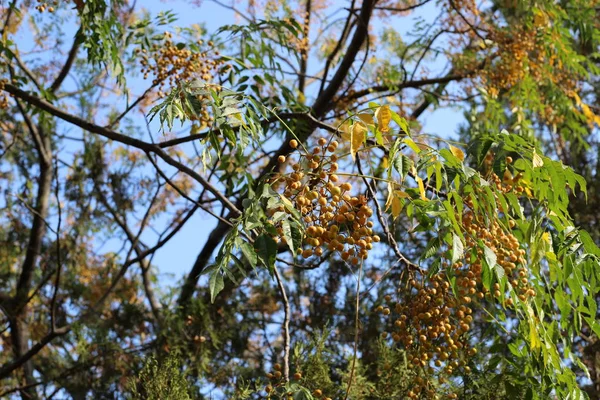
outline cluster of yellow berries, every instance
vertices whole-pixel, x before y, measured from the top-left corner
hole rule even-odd
[[[484,77],[488,86],[488,90],[493,97],[497,96],[499,89],[509,89],[522,80],[526,73],[530,73],[531,65],[529,55],[536,47],[537,42],[535,30],[518,30],[516,32],[512,30],[495,30],[491,32],[489,40],[492,40],[499,49],[498,53],[500,57],[497,61],[484,71]]]
[[[436,392],[429,381],[418,375],[420,370],[426,375],[434,374],[434,367],[443,368],[446,373],[453,374],[459,367],[466,373],[470,372],[470,367],[466,365],[465,354],[473,356],[477,350],[470,347],[464,334],[470,330],[473,319],[472,310],[468,305],[472,300],[468,297],[456,298],[452,292],[449,282],[442,274],[437,274],[421,282],[413,278],[407,281],[408,288],[400,287],[398,292],[403,294],[403,298],[392,306],[392,297],[389,295],[385,297],[388,306],[379,305],[375,310],[385,316],[394,315],[393,327],[391,333],[385,332],[384,337],[391,337],[394,342],[401,344],[407,355],[410,367],[414,370],[416,375],[410,392],[406,395],[410,398],[437,398]]]
[[[463,224],[466,235],[467,248],[476,248],[477,257],[474,261],[465,267],[461,262],[455,263],[453,266],[456,272],[459,289],[459,295],[471,295],[476,294],[480,299],[489,294],[497,299],[502,296],[500,285],[496,283],[491,292],[481,286],[482,262],[484,255],[477,243],[481,241],[495,253],[497,263],[502,269],[512,287],[518,293],[518,297],[522,302],[537,295],[535,291],[528,280],[529,272],[525,262],[525,250],[520,249],[519,241],[512,233],[508,232],[496,221],[486,224],[482,216],[475,216],[470,210],[463,215]],[[513,306],[512,298],[507,298],[506,305]],[[515,226],[512,219],[509,224],[510,229]]]
[[[49,6],[45,1],[41,0],[37,0],[39,4],[35,6],[35,9],[41,13],[47,11],[51,13],[55,11],[54,7],[58,5],[58,1],[54,1],[52,6]]]
[[[142,66],[141,72],[146,80],[151,73],[154,77],[153,82],[154,85],[159,85],[160,89],[159,95],[163,96],[162,90],[167,82],[172,85],[181,80],[188,80],[192,78],[200,78],[207,82],[212,81],[213,77],[221,66],[223,66],[223,62],[218,57],[220,53],[216,50],[212,51],[210,59],[208,52],[194,52],[182,46],[175,44],[171,39],[171,33],[165,32],[165,40],[160,46],[156,44],[152,46],[150,56],[145,49],[136,49],[136,53],[142,53],[142,58],[140,62]],[[213,42],[207,42],[209,47],[213,46]],[[202,45],[203,43],[200,39],[197,44]]]
[[[506,168],[502,177],[502,178],[492,171],[492,166],[495,159],[495,153],[491,152],[486,155],[482,166],[486,173],[486,178],[495,188],[497,190],[503,193],[514,193],[520,196],[523,195],[530,196],[527,192],[525,184],[522,179],[524,175],[520,172],[513,175],[508,168]],[[513,157],[507,156],[505,160],[507,165],[513,164]],[[469,199],[466,204],[468,205],[472,205]],[[499,212],[505,212],[500,207]]]
[[[283,195],[290,200],[300,212],[306,225],[305,248],[297,249],[303,258],[323,255],[325,251],[338,252],[343,260],[355,265],[368,257],[368,253],[373,247],[373,243],[380,242],[380,237],[373,232],[373,222],[368,219],[373,215],[373,210],[367,205],[368,200],[364,195],[355,196],[351,195],[352,185],[348,182],[342,182],[336,173],[338,169],[337,156],[333,153],[338,147],[338,142],[320,138],[311,152],[300,150],[299,162],[290,164],[293,172],[274,179],[284,185]],[[298,149],[299,143],[295,140],[290,140],[291,148]],[[279,162],[283,164],[287,161],[286,157],[280,155]],[[282,228],[278,228],[280,237],[282,237]]]

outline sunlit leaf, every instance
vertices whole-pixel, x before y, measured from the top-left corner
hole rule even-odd
[[[351,127],[347,133],[342,134],[342,137],[350,141],[351,149],[351,154],[354,161],[358,150],[362,145],[365,141],[367,136],[368,130],[366,126],[361,122],[355,122]]]
[[[430,200],[426,197],[426,193],[423,181],[420,177],[416,176],[415,179],[418,185],[419,190],[421,199],[425,201]]]
[[[391,121],[392,117],[391,110],[390,112],[389,106],[385,105],[376,109],[375,116],[377,120],[378,126],[378,130],[386,134],[389,130],[389,125]]]
[[[463,151],[459,148],[452,145],[449,145],[449,148],[452,154],[456,157],[461,161],[464,161],[465,157],[465,155]]]

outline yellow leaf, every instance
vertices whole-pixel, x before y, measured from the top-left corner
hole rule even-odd
[[[347,121],[345,121],[345,122],[340,125],[339,125],[338,129],[341,133],[342,138],[343,138],[349,141],[349,136],[352,125]],[[348,135],[347,137],[344,135]]]
[[[393,187],[391,183],[389,181],[388,184],[388,197],[387,197],[385,205],[385,209],[388,210],[392,203],[393,197]]]
[[[429,200],[428,199],[425,194],[425,190],[423,180],[419,177],[417,176],[415,179],[417,182],[420,194],[421,199],[425,201]]]
[[[403,202],[398,197],[394,196],[392,202],[392,207],[391,205],[392,210],[392,214],[394,218],[397,218],[400,214],[403,208]]]
[[[528,320],[530,332],[530,345],[533,350],[539,347],[541,347],[541,343],[537,329],[535,316],[533,310],[528,303],[527,309],[529,316]]]
[[[355,160],[357,151],[364,142],[366,138],[368,130],[366,126],[362,123],[356,123],[352,125],[350,133],[350,137],[351,153],[353,160]]]
[[[382,168],[387,169],[389,166],[389,160],[387,156],[384,156],[382,160]]]
[[[405,196],[410,197],[405,193],[400,191],[394,190],[392,185],[388,182],[388,197],[385,204],[386,210],[390,210],[391,207],[391,212],[394,218],[397,218],[400,214],[403,208],[403,202],[400,198]]]
[[[534,150],[533,155],[532,161],[533,163],[533,168],[535,168],[542,167],[544,163],[543,160],[540,155],[538,155]]]
[[[410,174],[416,176],[417,174],[417,170],[415,166],[413,165],[415,164],[411,164],[410,170]]]
[[[582,103],[580,98],[576,92],[572,91],[571,93],[570,91],[570,95],[574,98],[577,105],[580,106]]]
[[[391,121],[392,116],[389,106],[385,105],[378,108],[375,112],[375,116],[377,119],[378,124],[378,128],[380,132],[385,133],[389,131],[389,125]]]
[[[585,104],[582,104],[581,107],[582,107],[582,111],[584,115],[587,119],[592,119],[594,115],[589,106]]]
[[[394,193],[396,194],[394,195],[400,198],[410,198],[410,195],[407,193],[402,191],[396,190]]]
[[[549,232],[544,232],[541,237],[543,241],[547,242],[549,244],[551,243],[551,239],[550,234]]]
[[[452,145],[449,145],[449,148],[452,154],[459,159],[460,159],[461,162],[464,161],[465,155],[463,151],[459,148]]]
[[[419,154],[421,151],[421,150],[413,140],[407,137],[403,139],[405,140],[404,141],[415,153]]]
[[[374,123],[375,123],[372,115],[367,113],[362,113],[358,114],[358,116],[363,122],[369,125],[374,125]]]

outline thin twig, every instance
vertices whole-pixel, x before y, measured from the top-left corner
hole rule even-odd
[[[51,301],[50,312],[51,310],[51,330],[55,332],[56,326],[55,320],[56,314],[56,303],[60,282],[62,266],[61,255],[60,234],[62,219],[62,209],[60,203],[59,193],[58,164],[58,157],[56,157],[55,162],[55,195],[57,203],[58,213],[58,217],[56,233],[56,251],[57,265],[56,276],[54,284],[54,289]]]
[[[357,281],[356,295],[355,314],[355,328],[354,347],[354,351],[350,374],[348,385],[344,400],[347,400],[350,392],[354,377],[356,360],[358,351],[359,327],[359,323],[360,289],[360,285],[363,263],[361,262],[359,266]]]
[[[290,312],[290,307],[288,299],[284,285],[280,274],[277,266],[274,266],[274,272],[282,298],[284,305],[284,319],[283,323],[284,339],[284,345],[283,368],[283,376],[286,383],[289,382],[289,364],[290,342],[289,326]]]
[[[187,200],[191,202],[198,207],[217,219],[224,223],[228,224],[230,226],[234,225],[228,220],[219,216],[190,197],[171,181],[168,177],[160,168],[156,163],[151,156],[148,151],[146,154],[148,158],[158,173],[167,183],[170,186],[179,194]]]
[[[112,130],[120,121],[123,118],[145,98],[158,84],[155,84],[150,87],[132,103],[118,116],[105,127]]]
[[[458,12],[457,13],[461,18],[481,40],[485,41],[487,39],[481,35],[476,27],[462,14],[458,8],[454,3],[454,1],[450,0],[449,3],[454,11]]]
[[[372,186],[366,179],[365,175],[363,174],[359,157],[356,157],[356,163],[357,167],[360,174],[367,187],[369,195],[374,203],[378,220],[383,230],[397,257],[410,269],[422,272],[421,268],[416,265],[409,260],[402,254],[394,237],[388,227],[387,222],[384,217],[380,206]]]

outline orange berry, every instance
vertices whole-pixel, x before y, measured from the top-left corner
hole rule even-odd
[[[290,140],[289,144],[291,148],[295,149],[297,148],[299,144],[297,140],[293,139],[291,140]]]

